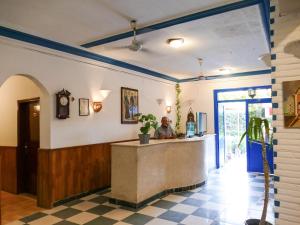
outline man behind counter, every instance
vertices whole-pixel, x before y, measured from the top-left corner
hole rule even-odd
[[[161,126],[157,128],[154,134],[154,137],[157,139],[172,139],[176,138],[175,132],[173,130],[169,124],[169,120],[168,117],[163,116],[161,120]]]

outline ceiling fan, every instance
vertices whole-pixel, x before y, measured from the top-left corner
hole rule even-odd
[[[201,75],[197,76],[196,79],[199,80],[206,80],[207,78],[208,77],[204,76],[203,69],[202,65],[204,60],[201,58],[197,58],[199,64],[201,69]]]
[[[136,29],[137,24],[136,20],[131,20],[130,23],[131,29],[132,27],[133,35],[133,39],[131,43],[132,44],[128,46],[129,49],[133,51],[138,51],[142,50],[143,46],[143,43],[142,42],[137,40],[136,36],[136,32],[137,28]]]
[[[130,44],[131,45],[120,46],[116,46],[108,47],[113,50],[127,49],[133,52],[141,52],[145,53],[154,54],[158,56],[159,54],[153,51],[148,49],[143,46],[144,45],[144,41],[138,40],[137,37],[137,21],[135,20],[131,20],[130,22],[130,26],[132,29],[133,34],[133,38]]]

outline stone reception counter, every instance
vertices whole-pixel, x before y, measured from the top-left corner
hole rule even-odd
[[[159,197],[168,193],[192,189],[204,184],[207,178],[208,170],[206,158],[210,149],[214,152],[214,143],[215,135],[204,135],[206,136],[184,139],[150,140],[150,144],[142,145],[137,141],[127,142],[112,144],[111,161],[112,159],[111,190],[111,195],[110,202],[117,204],[124,205],[137,208]]]

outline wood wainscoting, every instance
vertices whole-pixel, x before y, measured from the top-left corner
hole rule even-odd
[[[2,190],[15,194],[16,194],[18,190],[17,183],[17,147],[14,147],[0,146],[1,164],[1,178]]]
[[[86,192],[103,188],[109,187],[111,183],[111,148],[110,143],[99,144],[53,149],[40,149],[38,156],[38,194],[37,198],[39,206],[46,208],[51,208],[55,202]]]

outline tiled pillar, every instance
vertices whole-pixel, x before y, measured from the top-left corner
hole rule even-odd
[[[276,225],[300,225],[300,137],[300,129],[285,129],[283,119],[283,109],[282,82],[287,81],[300,80],[300,59],[284,52],[284,48],[289,42],[300,39],[300,13],[283,16],[279,16],[279,9],[278,0],[271,0],[270,10],[271,10],[270,22],[271,26],[271,43],[272,75],[272,97],[273,107],[274,147],[275,179],[275,211]]]

